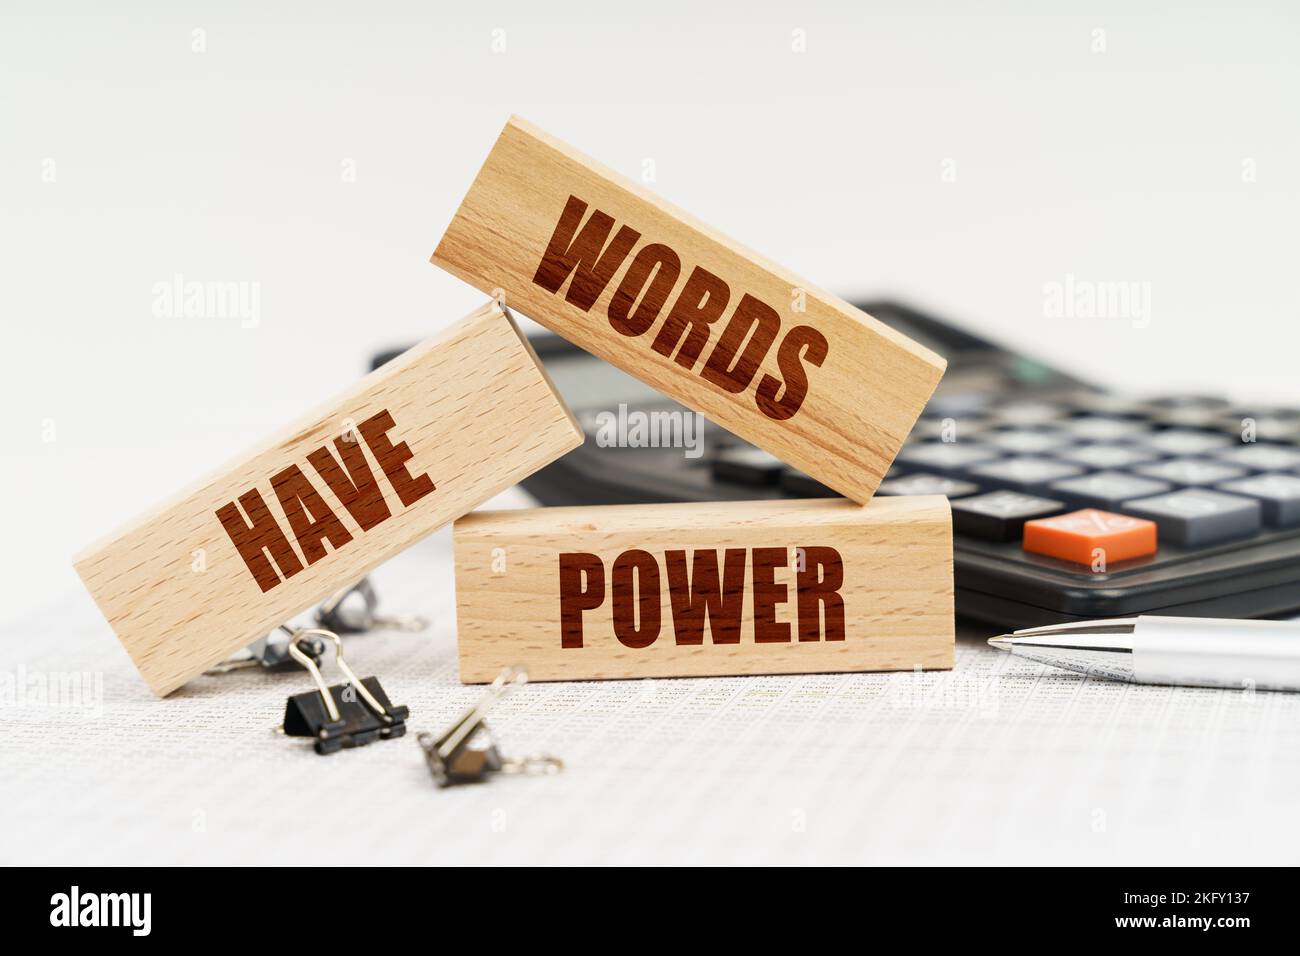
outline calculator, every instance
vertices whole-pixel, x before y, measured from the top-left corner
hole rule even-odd
[[[953,512],[955,597],[958,616],[1008,629],[1091,618],[1155,614],[1228,617],[1282,617],[1300,611],[1300,408],[1240,407],[1217,395],[1124,396],[1113,394],[901,304],[880,300],[859,305],[872,316],[947,358],[948,371],[877,491],[878,495],[947,495]],[[535,350],[586,432],[585,444],[522,482],[544,506],[836,497],[835,491],[706,420],[685,448],[601,440],[602,422],[615,415],[691,413],[636,379],[554,335],[531,336]]]

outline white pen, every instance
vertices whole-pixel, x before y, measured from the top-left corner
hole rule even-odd
[[[1300,621],[1277,621],[1147,616],[1129,618],[1076,622],[1024,629],[989,639],[989,644],[1034,661],[1103,678],[1138,683],[1291,691],[1300,690]]]

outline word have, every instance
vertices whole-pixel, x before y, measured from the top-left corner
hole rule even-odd
[[[565,299],[584,312],[589,311],[641,239],[641,233],[625,224],[608,240],[616,220],[597,208],[583,224],[588,203],[571,194],[534,276],[533,283],[555,294],[572,275]],[[747,390],[781,331],[781,317],[774,308],[745,292],[699,373],[704,380],[729,393],[738,394]],[[732,289],[722,278],[700,266],[693,267],[649,348],[693,372],[710,337],[711,326],[720,319],[732,297]],[[680,255],[664,243],[647,243],[634,256],[606,306],[609,324],[620,334],[631,337],[644,335],[657,321],[683,269]],[[762,414],[776,421],[794,417],[808,394],[809,382],[804,363],[820,368],[830,350],[825,336],[813,327],[799,324],[786,332],[775,352],[782,379],[764,373],[757,386],[754,399]]]
[[[335,551],[348,543],[353,537],[298,465],[291,465],[271,477],[271,486],[302,554],[301,559],[256,487],[237,497],[247,520],[233,501],[216,510],[216,515],[262,591],[267,592],[286,579],[325,556],[327,542]],[[396,426],[391,414],[385,408],[333,441],[340,457],[336,459],[326,444],[307,455],[308,461],[364,533],[392,516],[384,494],[371,470],[356,434],[365,442],[403,506],[409,507],[436,489],[428,474],[412,476],[404,464],[415,456],[406,442],[394,444],[386,434]]]
[[[151,931],[151,893],[81,893],[78,886],[73,885],[69,893],[56,893],[51,898],[50,925],[56,927],[131,927],[135,937],[148,936]]]
[[[788,586],[775,580],[776,569],[788,567],[789,549],[774,547],[724,549],[720,569],[718,549],[694,549],[688,570],[686,550],[663,551],[664,574],[655,556],[639,548],[622,552],[613,563],[608,589],[604,562],[597,554],[576,552],[559,554],[561,647],[581,649],[584,645],[583,614],[604,604],[608,590],[611,599],[611,617],[614,634],[624,646],[635,649],[650,647],[660,636],[663,601],[662,581],[666,576],[674,639],[677,646],[702,646],[706,619],[715,645],[732,645],[740,643],[748,564],[752,563],[752,618],[754,643],[789,643],[792,639],[790,623],[776,620],[777,606],[789,601]],[[831,547],[800,548],[804,560],[796,563],[797,641],[841,641],[845,640],[844,605],[839,590],[843,583],[843,564],[840,554]]]

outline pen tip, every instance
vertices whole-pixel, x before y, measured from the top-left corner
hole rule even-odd
[[[1006,634],[988,638],[988,645],[1006,650],[1010,650],[1012,643],[1011,639],[1012,635],[1004,635]]]

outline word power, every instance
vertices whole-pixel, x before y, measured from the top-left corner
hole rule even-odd
[[[581,444],[582,431],[549,381],[513,319],[494,301],[411,349],[246,454],[239,461],[142,516],[73,559],[76,570],[151,689],[162,696],[334,592],[357,581],[385,559]]]
[[[613,506],[474,513],[455,522],[454,538],[461,681],[489,682],[507,661],[526,666],[531,679],[556,680],[951,668],[954,650],[951,521],[947,499],[940,495],[878,498],[864,507],[842,499]]]
[[[434,263],[485,291],[497,292],[540,323],[858,502],[868,501],[946,368],[944,359],[859,310],[774,265],[520,119],[509,120],[431,258]]]
[[[560,636],[562,648],[584,647],[583,612],[600,608],[609,595],[611,628],[619,643],[637,650],[652,645],[662,633],[665,582],[671,610],[671,634],[677,645],[697,646],[703,644],[706,619],[714,644],[739,644],[746,601],[747,564],[752,553],[751,639],[758,643],[790,642],[792,625],[777,619],[778,606],[787,602],[790,588],[776,582],[776,569],[788,567],[790,550],[783,547],[723,549],[696,549],[688,556],[684,549],[663,551],[664,574],[660,572],[660,558],[642,549],[625,550],[613,560],[610,585],[607,589],[605,563],[598,554],[583,552],[559,554]],[[839,589],[843,582],[843,560],[835,548],[797,548],[795,591],[797,595],[797,641],[815,641],[823,638],[823,604],[825,608],[825,640],[844,641],[844,605]]]

